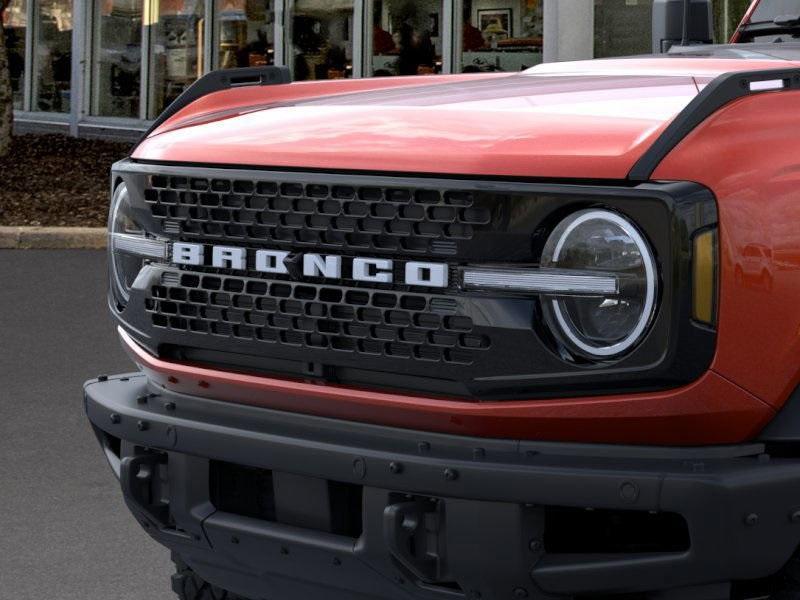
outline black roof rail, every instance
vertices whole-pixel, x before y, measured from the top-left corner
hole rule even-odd
[[[728,73],[714,79],[682,110],[647,151],[642,155],[629,172],[628,179],[635,181],[647,181],[664,158],[697,127],[708,118],[729,103],[740,98],[761,93],[792,90],[800,90],[800,67],[790,69],[774,69]]]
[[[238,87],[263,86],[291,83],[291,75],[288,67],[280,66],[259,66],[242,68],[226,69],[213,71],[205,75],[196,81],[188,88],[162,112],[138,142],[137,146],[162,124],[186,106],[207,95],[215,92]]]

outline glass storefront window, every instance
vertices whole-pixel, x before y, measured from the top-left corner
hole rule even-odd
[[[215,43],[217,47],[217,68],[251,67],[274,64],[274,0],[215,0]]]
[[[287,62],[292,69],[294,81],[310,80],[339,79],[352,77],[353,65],[353,36],[354,4],[353,0],[295,0],[292,9],[289,30],[287,36],[289,52],[287,56]]]
[[[600,58],[648,54],[652,53],[652,0],[595,0],[595,33],[594,52],[595,58]]]
[[[104,116],[140,118],[140,95],[143,19],[143,0],[97,0],[95,5],[93,65],[91,76],[91,115]]]
[[[13,97],[13,108],[22,109],[24,99],[25,45],[27,22],[27,5],[26,0],[13,0],[3,14],[2,25],[5,37]]]
[[[461,72],[472,72],[504,71],[508,72],[524,70],[541,63],[543,59],[542,47],[543,41],[543,0],[519,0],[509,1],[487,0],[464,0],[464,9],[461,34],[462,40]]]
[[[420,75],[440,73],[442,69],[442,43],[443,11],[442,2],[438,0],[373,0],[373,17],[371,74],[375,76]]]
[[[60,112],[65,113],[70,111],[71,66],[72,30],[72,0],[47,0],[37,3],[34,48],[33,110],[48,112]]]
[[[204,0],[153,0],[150,16],[151,28],[150,72],[148,112],[148,119],[154,119],[174,100],[197,79],[204,74],[203,53],[204,17]]]

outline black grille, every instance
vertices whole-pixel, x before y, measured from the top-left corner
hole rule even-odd
[[[698,186],[677,183],[630,186],[539,183],[509,180],[287,170],[245,169],[125,162],[115,169],[115,179],[126,183],[137,218],[144,228],[171,242],[195,242],[206,247],[202,265],[179,266],[156,262],[143,270],[119,315],[125,326],[149,351],[165,359],[222,369],[374,389],[390,389],[446,398],[458,397],[472,400],[521,399],[663,389],[691,382],[707,369],[715,348],[714,332],[691,323],[691,288],[675,283],[689,280],[692,234],[716,223],[714,197]],[[618,211],[638,224],[659,256],[661,283],[660,311],[643,343],[628,355],[607,364],[587,365],[563,352],[542,319],[540,297],[462,289],[458,273],[465,266],[535,266],[551,230],[566,214],[598,205]],[[448,265],[448,288],[406,285],[404,275],[408,260]],[[354,281],[351,257],[392,258],[394,270],[392,283]],[[341,273],[334,279],[306,277],[296,271],[300,255],[311,253],[342,256]],[[254,258],[261,249],[283,250],[290,254],[290,274],[258,273]],[[222,245],[245,249],[249,261],[243,270],[213,267],[208,249]]]
[[[256,180],[212,179],[157,175],[149,178],[144,197],[156,222],[165,234],[178,234],[186,238],[239,240],[245,242],[268,242],[280,246],[304,246],[327,249],[362,251],[399,251],[412,254],[455,254],[458,241],[471,240],[477,230],[487,226],[493,216],[488,208],[476,205],[474,193],[470,191],[427,188],[313,184]]]
[[[171,271],[162,275],[160,284],[152,286],[144,304],[153,326],[183,332],[275,344],[377,356],[464,365],[473,363],[476,353],[487,349],[492,345],[488,336],[476,333],[471,317],[457,314],[453,299],[420,294],[306,284],[206,274]]]

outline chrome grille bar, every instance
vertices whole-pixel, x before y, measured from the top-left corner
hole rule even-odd
[[[580,295],[601,296],[618,295],[620,290],[619,278],[614,274],[580,272],[576,271],[533,268],[464,268],[463,273],[463,288],[476,290],[485,289],[515,292],[547,293],[562,295]]]

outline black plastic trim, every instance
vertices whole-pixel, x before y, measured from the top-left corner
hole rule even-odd
[[[187,106],[203,97],[212,93],[238,87],[286,84],[291,83],[291,74],[289,68],[284,66],[262,66],[231,69],[216,70],[205,75],[196,81],[166,108],[156,119],[138,142],[137,146],[166,121]]]
[[[786,444],[795,445],[800,443],[800,384],[788,398],[783,406],[776,416],[771,422],[767,424],[758,437],[758,440],[766,444]],[[796,449],[800,455],[800,448],[796,448]]]
[[[85,384],[86,411],[101,439],[122,438],[122,459],[159,452],[166,455],[169,524],[165,526],[163,501],[146,506],[144,493],[126,497],[129,507],[153,538],[182,555],[204,578],[247,597],[406,598],[444,598],[458,590],[477,592],[487,599],[514,597],[513,590],[521,587],[532,599],[546,598],[542,590],[561,598],[587,594],[651,592],[772,576],[790,559],[800,539],[797,499],[800,495],[800,460],[768,457],[762,444],[704,448],[663,448],[545,443],[472,438],[404,430],[287,413],[169,393],[149,387],[143,375],[127,375]],[[215,460],[363,486],[363,532],[359,540],[216,511],[209,501],[208,460]],[[551,554],[541,543],[548,525],[544,508],[557,506],[679,514],[685,519],[690,537],[689,551],[615,554]],[[422,569],[403,553],[403,535],[387,525],[400,503],[405,513],[427,513],[440,545],[429,546],[442,562]],[[459,587],[431,588],[423,579],[454,581]],[[140,459],[154,465],[155,458]]]
[[[706,86],[675,118],[661,135],[633,166],[628,177],[634,181],[648,181],[662,160],[699,125],[723,107],[737,99],[756,94],[795,90],[800,90],[800,69],[775,69],[729,73],[719,76]],[[751,90],[751,84],[771,80],[784,80],[783,90]]]

